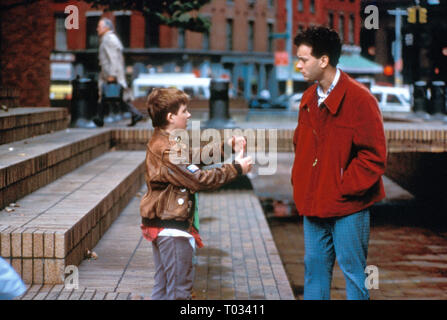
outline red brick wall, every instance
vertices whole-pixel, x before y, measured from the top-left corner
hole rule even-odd
[[[2,33],[1,36],[2,41],[1,64],[0,69],[2,82],[1,85],[20,89],[20,106],[49,106],[50,66],[49,58],[53,47],[53,18],[50,1],[40,1],[30,5],[23,5],[1,13],[0,21]],[[1,3],[5,5],[16,2],[13,0],[5,0]]]
[[[145,36],[145,20],[143,15],[139,12],[133,12],[131,16],[130,29],[130,47],[133,48],[144,48]]]

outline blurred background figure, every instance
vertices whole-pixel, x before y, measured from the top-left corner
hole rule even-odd
[[[95,125],[102,126],[104,122],[104,116],[103,85],[109,83],[118,83],[123,89],[122,101],[121,102],[132,115],[130,126],[134,126],[139,121],[143,119],[142,114],[132,105],[133,97],[131,90],[127,85],[125,75],[125,70],[123,52],[123,45],[115,33],[113,24],[111,20],[107,18],[101,18],[98,23],[97,30],[98,36],[100,37],[99,56],[99,63],[101,67],[101,71],[99,76],[98,83],[99,98],[100,100],[98,113],[100,117],[94,119]]]
[[[25,293],[26,289],[25,285],[19,276],[9,263],[7,263],[4,259],[0,257],[0,300],[10,300],[19,296]]]

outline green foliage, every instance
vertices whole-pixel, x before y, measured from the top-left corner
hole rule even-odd
[[[84,0],[89,3],[90,3],[96,8],[100,6],[104,6],[108,10],[112,11],[117,10],[132,10],[139,11],[153,19],[154,19],[160,24],[189,30],[199,32],[208,32],[211,24],[209,19],[199,15],[198,10],[203,6],[212,0],[194,0],[190,1],[180,0]]]

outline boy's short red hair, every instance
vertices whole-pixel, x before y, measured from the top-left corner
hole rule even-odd
[[[146,105],[148,109],[149,116],[151,117],[153,126],[163,128],[168,124],[167,119],[168,113],[178,114],[177,113],[181,105],[185,104],[186,105],[188,104],[190,97],[186,93],[181,90],[174,88],[159,88],[152,90],[147,99]]]

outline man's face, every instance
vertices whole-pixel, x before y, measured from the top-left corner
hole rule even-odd
[[[103,20],[100,20],[98,23],[97,27],[96,31],[97,29],[98,36],[102,36],[104,34],[108,31],[109,31],[109,29],[105,24]]]
[[[312,55],[312,47],[303,44],[298,47],[297,52],[298,62],[297,66],[300,70],[305,80],[311,82],[320,80],[322,76],[324,68],[322,68],[323,64],[322,58],[317,58]]]

